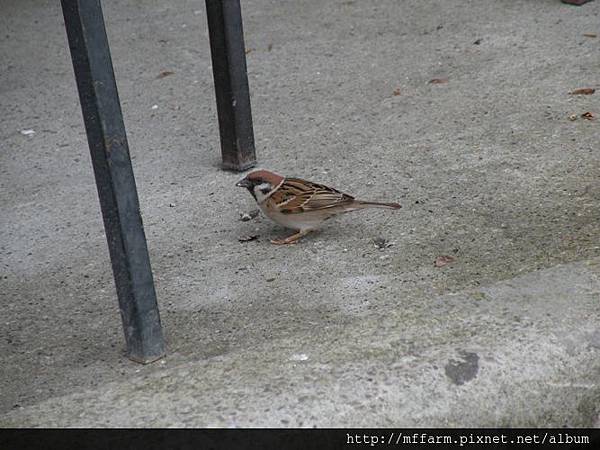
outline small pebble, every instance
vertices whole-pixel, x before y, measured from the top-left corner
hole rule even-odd
[[[240,220],[246,222],[244,221],[249,221],[253,219],[258,216],[259,212],[259,210],[253,210],[247,213],[245,212],[240,213]]]
[[[382,250],[386,248],[390,247],[394,244],[393,243],[382,237],[378,237],[378,238],[373,239],[374,246],[379,249]]]
[[[250,235],[246,236],[243,236],[238,238],[238,241],[243,243],[246,242],[254,241],[254,240],[258,239],[259,235]]]

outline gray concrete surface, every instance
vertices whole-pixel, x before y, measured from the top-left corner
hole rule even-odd
[[[449,1],[243,1],[257,150],[262,167],[327,183],[363,198],[401,202],[405,207],[397,213],[374,211],[345,216],[295,247],[270,246],[268,239],[286,232],[263,218],[241,223],[238,213],[254,209],[250,196],[233,186],[239,175],[220,171],[217,127],[203,1],[138,0],[105,2],[105,13],[169,351],[164,361],[143,367],[122,358],[123,339],[104,235],[60,10],[56,2],[4,0],[0,16],[0,306],[0,426],[205,425],[343,426],[468,425],[600,426],[600,258],[598,120],[567,119],[588,111],[600,114],[599,95],[571,96],[573,88],[600,87],[600,39],[583,36],[598,31],[599,1],[575,8],[553,0]],[[456,261],[442,268],[432,264],[438,255],[453,255]],[[259,240],[240,244],[238,236],[259,233]],[[381,237],[394,244],[382,250],[372,244]],[[429,84],[432,78],[448,78],[448,84]],[[165,69],[175,74],[156,79]]]

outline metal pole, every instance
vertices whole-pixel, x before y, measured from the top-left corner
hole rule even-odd
[[[126,340],[128,357],[137,362],[146,363],[156,360],[165,354],[164,342],[146,241],[139,209],[139,204],[122,115],[101,8],[100,0],[61,0],[69,44],[100,202]]]
[[[239,171],[246,170],[256,164],[256,159],[246,62],[241,12],[240,0],[206,0],[207,15],[219,125],[223,165],[224,168]]]

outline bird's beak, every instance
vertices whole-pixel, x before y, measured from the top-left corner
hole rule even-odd
[[[247,178],[245,178],[236,183],[236,186],[239,187],[249,188],[251,185],[251,184]]]

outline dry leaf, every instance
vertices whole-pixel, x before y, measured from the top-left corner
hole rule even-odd
[[[161,79],[174,74],[174,72],[172,71],[161,71],[156,78],[157,79]]]
[[[435,267],[443,267],[455,261],[455,258],[451,256],[447,255],[442,255],[437,257],[434,263]]]
[[[594,94],[595,90],[594,88],[579,88],[581,89],[576,89],[569,93],[572,95],[589,95]]]
[[[585,37],[592,38],[596,38],[597,36],[597,34],[595,33],[584,33],[583,36]]]
[[[396,88],[393,92],[394,97],[395,96],[397,96],[401,95],[401,91],[400,88]]]
[[[448,78],[435,78],[431,80],[428,82],[431,84],[444,84],[449,82]]]
[[[238,238],[238,241],[243,243],[253,241],[257,239],[258,239],[259,235],[249,235],[247,236],[243,236]]]
[[[595,116],[592,112],[586,112],[582,114],[581,113],[581,117],[588,120],[592,120],[596,117]]]

